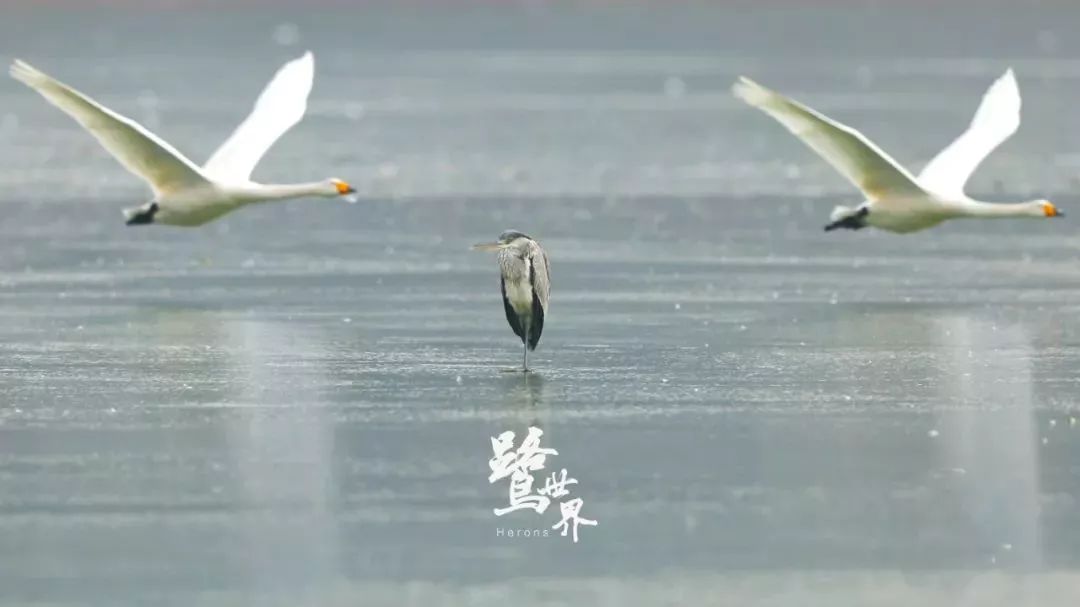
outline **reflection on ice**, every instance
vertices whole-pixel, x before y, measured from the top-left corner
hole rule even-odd
[[[999,326],[978,316],[953,313],[938,317],[935,328],[941,342],[940,369],[940,426],[932,446],[938,451],[942,469],[954,472],[958,497],[963,503],[963,510],[981,540],[989,563],[1039,570],[1043,561],[1040,516],[1040,439],[1035,411],[1035,394],[1031,366],[1034,355],[1024,326]]]
[[[248,544],[244,550],[254,590],[277,587],[286,581],[291,585],[319,584],[338,575],[338,533],[332,512],[335,496],[333,427],[325,408],[317,405],[315,397],[326,379],[319,365],[305,362],[294,354],[303,352],[305,358],[317,358],[318,347],[302,335],[281,325],[253,320],[239,320],[226,324],[227,346],[234,355],[227,362],[232,380],[231,399],[256,406],[239,408],[226,422],[227,448],[253,513],[243,526]]]

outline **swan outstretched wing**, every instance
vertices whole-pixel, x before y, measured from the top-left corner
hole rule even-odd
[[[800,103],[768,89],[742,76],[734,85],[732,91],[735,96],[770,115],[811,148],[864,193],[868,200],[897,199],[906,196],[924,197],[926,193],[919,185],[913,176],[857,130],[835,121]]]
[[[48,101],[72,117],[92,135],[112,155],[126,168],[146,181],[158,197],[182,189],[204,185],[207,181],[200,169],[169,144],[136,122],[103,106],[89,97],[21,61],[17,60],[10,66],[10,75],[38,92]]]
[[[301,120],[306,110],[307,100],[312,87],[314,72],[313,54],[309,51],[299,58],[289,62],[281,67],[256,101],[253,111],[209,159],[202,169],[214,179],[233,182],[248,181],[255,166],[275,141],[289,129]]]
[[[997,147],[1019,129],[1020,120],[1021,98],[1014,74],[1011,67],[992,84],[985,94],[968,129],[952,143],[929,162],[918,177],[919,183],[928,190],[940,196],[950,198],[964,198],[964,185],[982,161]]]

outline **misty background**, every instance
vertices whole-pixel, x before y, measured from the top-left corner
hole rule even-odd
[[[275,69],[310,48],[317,74],[306,117],[274,146],[253,173],[258,181],[345,178],[363,194],[359,204],[306,200],[248,208],[196,230],[124,227],[120,209],[145,202],[150,194],[70,119],[12,79],[0,78],[0,603],[91,604],[639,605],[707,603],[830,605],[1047,605],[1075,603],[1077,547],[1080,246],[1074,221],[955,222],[915,235],[821,232],[831,206],[859,202],[853,188],[770,119],[729,96],[735,77],[748,75],[861,130],[913,171],[963,131],[989,84],[1012,65],[1024,100],[1021,129],[986,160],[969,184],[969,193],[995,200],[1046,196],[1072,215],[1080,211],[1078,8],[1067,2],[400,2],[47,2],[0,3],[0,58],[21,58],[153,130],[199,163],[242,121]],[[491,514],[506,501],[506,486],[487,484],[490,436],[539,424],[585,502],[581,541],[499,537],[496,529],[550,527],[558,517]],[[511,227],[541,240],[552,258],[552,308],[529,380],[501,371],[519,362],[520,347],[503,319],[495,260],[467,249]]]

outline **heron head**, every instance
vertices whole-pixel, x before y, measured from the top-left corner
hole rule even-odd
[[[497,251],[511,246],[517,241],[521,239],[529,239],[530,237],[516,230],[505,230],[499,237],[497,241],[490,243],[482,243],[471,246],[473,250],[482,251]]]

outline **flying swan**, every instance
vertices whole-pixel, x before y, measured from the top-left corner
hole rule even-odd
[[[153,191],[153,199],[144,205],[124,211],[128,225],[157,223],[180,226],[199,226],[249,203],[313,196],[328,197],[348,196],[354,193],[353,188],[340,179],[298,184],[260,184],[249,180],[254,167],[272,144],[303,117],[314,76],[314,60],[310,51],[281,67],[256,101],[253,111],[201,168],[159,137],[134,121],[111,110],[20,60],[10,66],[10,75],[38,92],[48,101],[72,117],[127,169],[147,182]]]
[[[963,188],[970,176],[986,156],[1016,131],[1019,125],[1021,101],[1015,75],[1010,67],[986,92],[968,130],[930,161],[917,179],[857,130],[835,121],[804,105],[742,77],[733,85],[732,91],[735,96],[768,114],[800,139],[861,190],[867,200],[855,208],[838,206],[832,212],[826,231],[838,228],[858,229],[869,226],[897,233],[906,233],[926,229],[952,218],[1059,217],[1064,215],[1051,202],[1041,199],[1017,203],[988,203],[974,200],[965,195]]]

